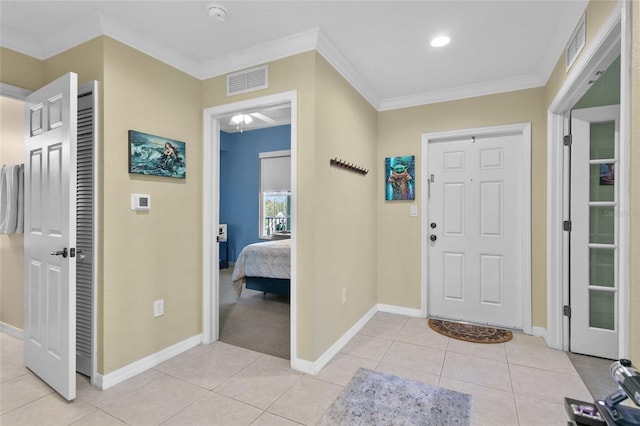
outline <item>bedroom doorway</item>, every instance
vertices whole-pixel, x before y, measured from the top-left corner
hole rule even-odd
[[[228,306],[222,306],[237,297],[231,285],[232,264],[226,269],[228,261],[236,258],[245,243],[230,242],[233,232],[240,232],[246,235],[246,230],[240,231],[238,227],[227,223],[227,241],[223,243],[218,242],[219,225],[224,223],[230,216],[221,213],[221,170],[227,163],[221,150],[226,142],[220,131],[231,133],[230,125],[239,134],[235,138],[242,138],[242,132],[249,136],[250,132],[256,129],[255,124],[277,126],[278,120],[273,118],[270,114],[282,114],[283,110],[287,116],[285,121],[289,121],[291,168],[290,172],[291,184],[289,218],[291,237],[291,266],[290,295],[286,302],[288,313],[286,320],[289,345],[286,357],[293,361],[296,353],[296,287],[295,283],[296,223],[296,155],[297,149],[296,92],[293,91],[204,109],[204,127],[203,212],[203,344],[220,340],[222,328],[228,326],[221,319],[228,321]],[[263,298],[284,306],[281,296],[251,292],[243,289],[242,299],[254,298],[248,302],[258,303]],[[249,120],[236,123],[231,120],[234,116],[250,116]],[[255,192],[243,196],[251,198],[250,203],[257,207],[257,198]],[[256,228],[259,221],[257,219],[246,228]],[[257,240],[259,234],[257,228],[254,233]],[[249,330],[247,336],[257,331]],[[225,339],[228,343],[235,344],[230,339]],[[278,314],[282,320],[282,311]],[[285,324],[281,321],[280,328]]]

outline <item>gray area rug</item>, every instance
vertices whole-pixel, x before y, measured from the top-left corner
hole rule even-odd
[[[237,297],[231,281],[233,265],[229,268],[220,270],[219,294],[220,302],[219,308],[220,330],[219,338],[222,342],[278,357],[286,359],[290,359],[290,308],[289,297],[271,294],[265,295],[261,292],[243,289],[241,297]]]
[[[610,374],[610,366],[616,361],[596,357],[583,355],[567,352],[567,356],[574,366],[576,370],[594,399],[603,399],[617,391],[618,386]]]
[[[382,373],[360,368],[338,398],[331,406],[317,425],[323,426],[350,425],[436,425],[440,426],[453,425],[470,425],[471,397],[469,395]]]

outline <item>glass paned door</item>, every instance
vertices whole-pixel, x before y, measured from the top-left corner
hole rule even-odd
[[[571,306],[570,329],[570,351],[613,359],[617,358],[619,348],[617,318],[618,314],[618,183],[616,177],[616,168],[618,164],[618,128],[619,106],[572,110],[572,142],[570,150],[571,175],[570,180],[571,205],[570,216],[572,224],[570,236],[570,302]]]
[[[615,121],[590,123],[590,150],[589,167],[590,171],[589,224],[589,326],[613,331],[615,327],[615,288],[616,234],[617,200],[616,194],[615,167],[617,163],[617,156],[615,128]]]

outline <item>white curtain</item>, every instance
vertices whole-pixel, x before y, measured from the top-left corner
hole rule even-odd
[[[15,165],[13,166],[3,166],[0,175],[0,233],[10,234],[15,233],[23,233],[24,227],[24,165]]]

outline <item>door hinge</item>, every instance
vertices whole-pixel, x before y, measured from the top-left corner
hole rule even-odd
[[[571,318],[571,307],[568,305],[564,305],[563,308],[563,315],[569,317],[567,318]]]
[[[572,144],[572,136],[570,133],[569,135],[565,135],[563,138],[563,145],[566,146],[571,146]]]
[[[563,222],[563,230],[569,232],[571,232],[572,228],[572,222],[569,220],[567,220]]]

